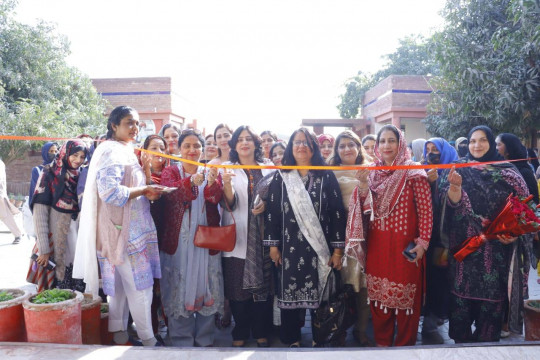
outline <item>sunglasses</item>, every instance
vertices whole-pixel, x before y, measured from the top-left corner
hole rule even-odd
[[[193,134],[196,135],[201,135],[201,131],[197,129],[189,128],[187,129],[182,130],[181,135],[189,135]]]

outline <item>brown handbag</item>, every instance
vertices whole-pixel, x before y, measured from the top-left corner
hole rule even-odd
[[[227,209],[231,214],[233,220],[233,224],[222,226],[212,226],[198,225],[194,239],[194,245],[198,247],[214,250],[228,252],[234,250],[236,243],[236,226],[234,216],[228,205],[226,199],[225,202]]]

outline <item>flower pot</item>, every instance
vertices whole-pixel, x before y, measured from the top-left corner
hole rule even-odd
[[[101,344],[100,324],[101,322],[101,314],[100,310],[101,306],[101,298],[93,299],[93,296],[90,294],[84,294],[84,298],[81,307],[82,344]]]
[[[540,300],[526,300],[524,306],[524,312],[525,334],[525,340],[530,341],[540,341]]]
[[[0,342],[22,342],[26,341],[26,332],[25,327],[24,314],[22,305],[23,301],[29,297],[30,293],[24,290],[16,289],[0,289],[0,293],[4,291],[13,296],[14,296],[14,299],[0,302]]]
[[[68,300],[51,304],[35,304],[31,302],[34,296],[27,298],[23,303],[25,321],[27,338],[28,342],[50,343],[71,344],[82,344],[81,327],[81,305],[83,298],[82,292],[68,290],[73,293],[73,297]]]
[[[111,345],[113,340],[113,333],[108,331],[109,327],[108,325],[109,315],[108,311],[109,307],[109,303],[102,303],[100,307],[104,307],[107,311],[101,313],[100,331],[101,333],[101,344],[104,345]]]

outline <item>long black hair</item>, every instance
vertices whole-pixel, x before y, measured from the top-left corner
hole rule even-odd
[[[107,132],[106,139],[113,139],[114,131],[112,125],[120,125],[122,119],[128,115],[132,113],[137,113],[136,110],[128,106],[118,106],[110,113],[107,124]]]
[[[300,132],[304,133],[305,136],[308,143],[308,148],[312,151],[311,166],[325,166],[326,164],[321,154],[317,138],[314,133],[305,127],[301,127],[293,132],[286,147],[282,161],[282,165],[287,166],[293,166],[297,165],[296,161],[293,155],[293,142],[296,135]],[[292,170],[285,170],[281,170],[287,172]],[[319,171],[324,172],[324,170],[316,170]]]
[[[240,162],[238,153],[235,148],[238,142],[238,139],[242,131],[246,130],[252,137],[254,142],[255,150],[254,157],[256,162],[261,163],[263,162],[263,152],[261,147],[262,139],[252,130],[250,126],[246,125],[242,125],[235,130],[231,138],[228,143],[230,148],[229,159],[232,163]]]

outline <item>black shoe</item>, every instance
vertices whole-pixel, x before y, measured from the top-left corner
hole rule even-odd
[[[21,238],[19,237],[15,237],[14,241],[11,243],[15,245],[20,243]]]
[[[269,344],[267,340],[262,340],[264,341],[257,341],[257,347],[262,348],[268,348],[269,346]]]

